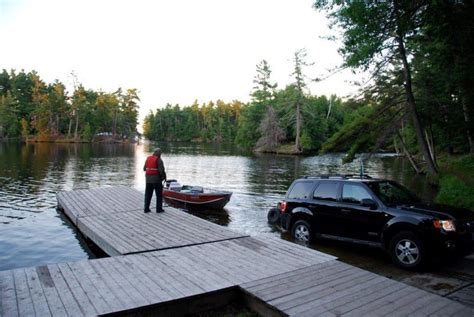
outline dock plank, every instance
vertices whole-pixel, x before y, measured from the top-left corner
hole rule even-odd
[[[328,276],[302,290],[294,291],[289,287],[286,292],[290,291],[289,295],[283,296],[281,293],[277,294],[278,297],[274,299],[268,299],[269,303],[280,309],[289,310],[306,304],[324,297],[332,296],[349,287],[357,285],[360,283],[365,283],[370,282],[376,278],[365,272],[358,271],[351,268],[351,269],[339,274],[336,274],[332,276]]]
[[[25,273],[26,277],[31,298],[34,306],[35,314],[39,316],[51,316],[52,314],[42,287],[37,274],[36,268],[32,267],[28,267],[30,268],[25,268]]]
[[[296,293],[306,290],[316,285],[320,286],[330,282],[337,278],[342,282],[349,279],[354,279],[358,277],[350,268],[343,266],[339,266],[333,267],[325,266],[319,269],[320,265],[312,266],[312,270],[306,273],[288,277],[276,283],[272,282],[265,286],[260,285],[257,287],[251,289],[252,293],[265,300],[271,300],[275,301],[281,298],[285,298],[288,294],[288,292]]]
[[[364,316],[368,315],[375,316],[384,316],[387,312],[387,308],[399,306],[404,305],[400,302],[405,298],[409,298],[413,296],[416,296],[417,290],[416,288],[407,286],[384,297],[376,301],[373,301],[362,306],[353,309],[343,314],[342,316]]]
[[[97,291],[102,297],[107,304],[108,309],[112,311],[122,309],[126,307],[123,303],[121,299],[116,295],[117,289],[114,287],[110,287],[107,283],[108,279],[103,277],[94,267],[93,264],[95,261],[81,261],[73,264],[78,271],[93,284]]]
[[[164,261],[164,257],[157,256],[156,258],[151,257],[150,254],[146,254],[146,256],[142,257],[142,262],[145,266],[145,269],[149,270],[149,272],[153,272],[153,274],[149,274],[148,276],[158,283],[174,298],[182,298],[186,297],[187,292],[184,288],[186,287],[179,281],[175,280],[171,274],[169,269]]]
[[[17,301],[16,288],[14,280],[13,271],[0,271],[0,300],[1,304],[0,309],[0,316],[19,316],[18,305]]]
[[[159,286],[155,284],[149,279],[145,275],[132,261],[128,261],[128,257],[120,257],[116,259],[116,267],[120,274],[127,277],[130,284],[135,284],[140,285],[140,293],[149,303],[153,303],[159,301],[163,298],[163,292]]]
[[[58,295],[66,310],[68,316],[84,316],[85,312],[81,309],[79,305],[66,282],[57,264],[52,264],[47,266],[49,272],[54,285],[56,289]]]
[[[365,288],[362,285],[359,291],[354,291],[349,294],[339,295],[334,299],[330,299],[330,301],[321,305],[318,305],[316,309],[314,308],[314,304],[310,303],[306,306],[310,307],[301,313],[302,316],[314,316],[314,314],[321,314],[327,312],[337,315],[341,315],[366,304],[380,299],[406,287],[405,285],[385,279],[375,285]]]
[[[67,263],[58,263],[58,268],[66,283],[68,289],[72,294],[75,300],[79,306],[84,315],[97,315],[98,311],[88,296],[88,289],[84,290],[72,272],[70,268]]]
[[[35,315],[33,299],[30,293],[25,272],[24,269],[15,269],[13,272],[16,293],[17,295],[18,311],[20,316],[26,316]]]
[[[185,255],[178,252],[173,252],[172,257],[174,264],[175,262],[174,269],[191,281],[201,289],[201,292],[211,291],[233,285],[232,281],[226,278],[226,273],[219,270],[220,266],[215,265],[212,272],[210,269],[195,270],[196,267],[204,267],[213,264],[203,262],[199,255],[195,256],[194,250],[189,250]]]
[[[288,285],[295,281],[306,278],[307,276],[311,276],[311,277],[330,270],[333,266],[337,266],[339,262],[336,261],[335,263],[330,265],[326,265],[327,263],[316,265],[308,266],[303,268],[292,270],[288,272],[281,273],[264,278],[251,281],[240,285],[244,289],[250,291],[255,294],[258,291],[275,288],[281,287],[282,284]],[[344,271],[345,270],[349,269],[345,266],[343,266]]]
[[[127,260],[133,261],[138,268],[144,273],[146,277],[161,289],[163,293],[160,298],[162,295],[163,301],[184,297],[183,293],[178,289],[175,286],[173,282],[168,275],[163,272],[160,268],[160,262],[156,261],[152,261],[148,258],[150,254],[137,254],[128,256],[127,255]]]
[[[132,307],[138,307],[150,304],[147,298],[143,296],[142,291],[142,285],[137,283],[133,285],[128,281],[128,277],[122,274],[117,268],[117,262],[114,258],[111,262],[109,258],[108,261],[100,261],[96,263],[100,266],[102,266],[103,272],[107,271],[112,279],[114,280],[118,288],[122,289],[129,298],[132,303]]]
[[[140,263],[140,258],[137,256],[129,257],[124,257],[119,259],[134,272],[138,275],[137,280],[141,283],[147,285],[148,289],[153,292],[159,302],[162,302],[170,300],[172,298],[161,285],[154,280],[148,277],[147,274],[148,272],[144,271]]]
[[[100,293],[95,284],[84,271],[80,267],[78,262],[67,263],[67,267],[78,283],[92,304],[99,313],[106,312],[111,310],[111,308],[101,293]]]

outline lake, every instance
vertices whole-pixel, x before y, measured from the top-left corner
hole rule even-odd
[[[276,206],[293,180],[302,175],[358,173],[362,160],[365,173],[374,177],[393,179],[403,184],[425,199],[432,199],[435,194],[434,189],[426,183],[425,179],[414,174],[407,160],[390,154],[364,155],[350,164],[342,164],[343,154],[330,154],[315,156],[294,156],[265,154],[257,155],[240,151],[236,147],[181,143],[154,144],[150,143],[124,145],[116,144],[56,144],[40,143],[32,144],[0,143],[0,270],[93,258],[103,255],[88,244],[67,218],[57,210],[56,193],[60,191],[106,186],[125,185],[144,192],[145,182],[143,167],[145,159],[159,145],[162,149],[168,179],[176,179],[182,184],[198,185],[232,191],[233,195],[225,210],[217,212],[207,211],[194,214],[239,232],[253,235],[266,234],[286,237],[267,224],[266,217],[268,209]]]

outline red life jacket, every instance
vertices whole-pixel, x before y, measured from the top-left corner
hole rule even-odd
[[[158,165],[158,161],[159,157],[155,156],[151,155],[153,156],[148,156],[145,163],[146,173],[146,175],[155,175],[159,174]]]

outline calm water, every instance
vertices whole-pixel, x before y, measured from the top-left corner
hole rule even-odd
[[[97,256],[70,222],[57,210],[56,193],[60,191],[104,186],[127,185],[144,193],[144,174],[142,170],[145,159],[154,149],[155,144],[127,145],[7,144],[0,144],[0,270],[93,258]],[[191,184],[228,190],[234,193],[224,211],[200,213],[201,217],[247,234],[269,234],[280,236],[266,221],[266,215],[269,208],[274,207],[283,196],[294,178],[304,175],[335,173],[359,173],[360,159],[351,164],[341,165],[342,154],[303,157],[272,155],[254,155],[240,152],[234,148],[203,145],[175,144],[160,144],[168,177],[178,179],[181,184]],[[406,160],[388,155],[374,155],[364,159],[365,172],[372,176],[394,179],[410,188],[425,199],[431,199],[434,194],[433,189],[425,183],[423,178],[414,176]]]

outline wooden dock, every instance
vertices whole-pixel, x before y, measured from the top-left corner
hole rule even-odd
[[[451,300],[378,275],[337,261],[329,261],[324,263],[305,267],[288,273],[284,273],[240,285],[241,289],[249,295],[276,309],[284,316],[426,316],[473,316],[473,309]]]
[[[265,316],[337,316],[341,315],[364,316],[407,315],[474,316],[474,310],[450,300],[342,263],[332,256],[270,236],[248,237],[171,208],[167,208],[165,213],[144,214],[142,210],[143,195],[125,186],[62,193],[58,194],[58,201],[66,213],[84,234],[106,250],[113,257],[4,271],[0,271],[0,316],[50,316],[141,315],[177,316],[204,311],[236,301],[245,303],[254,310]]]
[[[247,236],[236,233],[218,225],[199,218],[191,216],[181,211],[171,207],[166,207],[166,212],[158,214],[153,212],[147,214],[143,213],[144,197],[142,193],[124,186],[119,186],[67,192],[60,192],[57,196],[58,203],[84,236],[90,239],[110,256],[138,253],[204,243],[227,240]]]

